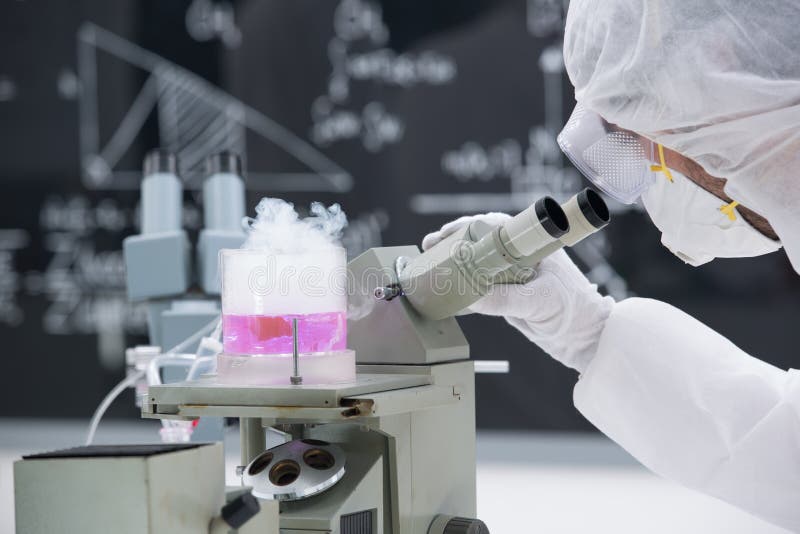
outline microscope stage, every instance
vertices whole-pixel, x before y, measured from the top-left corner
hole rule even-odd
[[[299,420],[338,421],[412,411],[416,409],[458,402],[460,396],[453,384],[437,384],[431,366],[399,366],[369,365],[359,367],[356,382],[325,385],[287,385],[263,386],[220,384],[214,375],[195,381],[152,386],[142,404],[142,416],[146,418],[169,419],[192,419],[203,416],[252,417]],[[437,367],[464,367],[471,377],[472,362],[465,361]]]

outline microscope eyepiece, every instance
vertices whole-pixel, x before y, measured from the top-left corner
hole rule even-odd
[[[560,205],[552,197],[544,197],[496,228],[476,220],[408,262],[405,269],[398,271],[399,287],[397,291],[422,315],[431,319],[440,319],[451,316],[468,307],[484,295],[496,284],[525,283],[531,279],[537,265],[541,260],[565,246],[572,246],[606,226],[610,220],[609,210],[602,197],[593,190],[585,189]],[[468,288],[464,291],[441,291],[443,275],[452,288]],[[380,287],[375,298],[386,300],[386,288]]]
[[[537,200],[534,205],[534,211],[543,229],[554,238],[559,238],[569,231],[570,226],[567,216],[562,208],[553,198],[548,196]]]
[[[206,171],[206,178],[220,173],[228,173],[236,175],[244,179],[241,157],[236,152],[225,150],[211,155],[207,158],[205,163]]]
[[[605,202],[602,198],[596,191],[587,188],[577,195],[577,203],[580,210],[588,222],[598,229],[602,228],[608,224],[610,220],[610,215],[609,210]]]
[[[143,166],[143,176],[146,177],[158,173],[178,174],[178,161],[176,155],[164,149],[157,148],[148,152],[144,159]]]

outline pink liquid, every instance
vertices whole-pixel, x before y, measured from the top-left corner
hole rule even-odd
[[[293,352],[292,319],[297,318],[298,340],[298,349],[299,353],[316,352],[339,351],[346,349],[346,312],[331,312],[327,313],[285,315],[277,316],[223,314],[223,345],[225,354],[284,354]]]

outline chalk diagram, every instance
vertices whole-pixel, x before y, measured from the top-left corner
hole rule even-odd
[[[106,369],[120,368],[127,335],[146,333],[144,308],[128,303],[125,290],[124,262],[120,250],[101,250],[94,241],[97,233],[121,237],[137,225],[137,209],[112,197],[115,191],[137,191],[142,170],[121,168],[120,163],[148,119],[155,114],[160,144],[178,154],[181,166],[179,170],[188,190],[200,185],[205,157],[212,152],[224,149],[236,150],[246,158],[246,132],[281,148],[306,168],[308,172],[285,172],[248,169],[248,190],[268,190],[270,194],[301,192],[347,193],[353,186],[353,177],[312,145],[263,114],[187,70],[96,25],[85,22],[77,33],[78,71],[72,82],[59,75],[58,86],[61,95],[63,85],[78,101],[82,185],[89,191],[107,191],[108,199],[82,193],[48,196],[40,208],[39,215],[43,247],[50,257],[40,270],[18,272],[14,266],[17,252],[30,245],[29,235],[23,230],[0,230],[0,324],[18,326],[27,319],[16,297],[22,294],[47,300],[41,319],[42,332],[49,335],[96,335],[100,362]],[[102,111],[98,54],[107,55],[145,73],[144,81],[124,114],[106,138],[100,139]],[[377,209],[353,216],[343,238],[344,245],[352,255],[381,244],[381,234],[388,224],[387,212]],[[226,38],[219,32],[228,32],[230,44],[235,44],[236,36],[229,21],[216,26],[202,27],[206,17],[202,12],[187,13],[187,24],[195,25],[194,39]],[[187,202],[183,207],[183,227],[196,231],[203,223],[198,206]],[[193,3],[197,10],[208,10],[207,2],[200,0]]]
[[[181,174],[189,187],[198,183],[205,157],[211,152],[226,149],[237,151],[246,159],[246,130],[279,147],[307,168],[309,172],[279,172],[248,169],[249,189],[268,189],[272,192],[310,191],[344,193],[352,188],[353,180],[351,175],[311,145],[262,113],[247,105],[195,74],[92,23],[86,23],[78,30],[78,75],[81,86],[79,105],[80,144],[83,182],[88,189],[121,190],[139,188],[140,170],[118,169],[117,165],[131,145],[152,112],[157,114],[160,145],[178,154]],[[103,141],[100,137],[97,52],[103,52],[147,73],[146,80],[111,136]]]
[[[22,285],[22,277],[14,268],[15,261],[17,252],[28,246],[30,239],[28,231],[21,229],[0,229],[0,325],[15,327],[24,321],[24,312],[17,299],[17,295]]]
[[[205,42],[217,39],[228,49],[235,49],[241,44],[242,38],[241,32],[235,21],[235,8],[230,2],[222,1],[213,2],[209,0],[193,0],[187,9],[185,17],[185,24],[187,32],[195,40],[199,42]]]
[[[385,46],[389,37],[389,30],[383,22],[380,6],[367,0],[341,0],[334,12],[333,25],[334,33],[328,44],[328,56],[332,67],[326,93],[318,97],[312,104],[311,113],[313,123],[310,134],[312,141],[320,146],[328,146],[336,142],[347,140],[359,140],[366,150],[373,153],[379,152],[386,146],[400,142],[405,134],[404,118],[392,113],[381,101],[370,101],[359,108],[350,98],[353,84],[371,82],[398,88],[409,88],[421,85],[439,86],[453,82],[457,73],[457,65],[452,58],[429,49],[418,53],[398,53]]]
[[[260,112],[189,71],[129,41],[91,23],[84,24],[77,33],[78,77],[59,76],[59,92],[78,98],[82,184],[90,191],[133,191],[138,189],[141,169],[124,169],[120,163],[146,121],[154,115],[162,144],[179,154],[188,188],[198,184],[204,156],[224,147],[247,155],[247,134],[276,145],[294,157],[307,172],[287,172],[271,169],[248,169],[249,187],[277,193],[306,192],[348,193],[353,187],[353,177],[317,148],[348,140],[360,143],[368,153],[376,153],[408,136],[403,119],[378,100],[356,104],[351,97],[353,83],[377,83],[399,88],[454,84],[458,70],[454,59],[433,51],[398,54],[387,48],[388,28],[382,23],[379,5],[365,0],[341,0],[335,9],[328,51],[332,69],[325,92],[312,103],[312,128],[307,142]],[[123,266],[120,252],[97,250],[92,239],[95,231],[116,235],[135,224],[135,211],[110,199],[90,200],[86,194],[49,198],[39,211],[46,248],[52,258],[39,272],[15,272],[15,255],[30,244],[25,230],[3,230],[0,241],[0,322],[15,326],[26,319],[15,297],[21,293],[46,298],[48,307],[42,318],[42,331],[50,335],[97,334],[100,359],[109,369],[117,366],[126,335],[144,332],[144,316],[125,298]],[[565,165],[554,138],[564,119],[560,96],[563,89],[563,63],[558,45],[543,51],[539,64],[544,74],[544,95],[548,112],[543,125],[531,126],[527,142],[509,138],[487,147],[468,141],[441,154],[441,172],[456,182],[508,180],[508,193],[416,195],[409,200],[412,213],[451,215],[490,210],[518,211],[543,193],[564,199],[585,185],[576,171]],[[118,124],[101,139],[102,104],[98,90],[100,53],[144,73],[144,81]],[[573,250],[581,263],[587,267],[590,278],[618,297],[627,295],[627,285],[607,261],[608,247],[602,232]],[[351,254],[381,244],[381,235],[389,220],[384,210],[373,210],[353,218],[343,240]],[[559,0],[529,0],[528,30],[533,34],[548,35],[563,24],[563,6]],[[229,22],[204,29],[202,16],[193,21],[198,31],[195,39],[222,38],[219,32],[228,31],[233,45],[237,37]],[[186,227],[198,227],[200,214],[186,205],[184,211]],[[548,16],[531,16],[533,8]],[[195,4],[207,10],[202,0]]]

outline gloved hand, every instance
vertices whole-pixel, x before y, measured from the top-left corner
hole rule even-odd
[[[502,316],[529,339],[561,363],[583,372],[595,354],[601,332],[615,302],[611,297],[603,297],[571,260],[564,251],[560,250],[542,260],[536,269],[535,277],[526,284],[496,284],[490,293],[471,306],[467,311],[496,316]],[[501,213],[488,213],[483,215],[465,216],[446,224],[438,231],[425,236],[422,243],[423,250],[427,250],[459,229],[477,219],[494,227],[511,219],[509,215]]]

